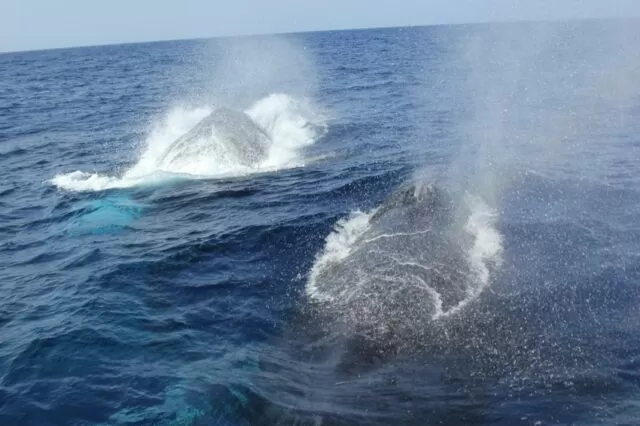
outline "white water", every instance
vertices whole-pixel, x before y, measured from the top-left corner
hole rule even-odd
[[[409,273],[401,273],[393,279],[399,286],[408,285],[420,285],[429,296],[429,300],[415,300],[415,304],[428,303],[433,304],[432,319],[445,317],[460,311],[479,296],[490,283],[492,266],[497,266],[501,262],[502,246],[502,236],[496,228],[497,214],[481,198],[468,196],[463,203],[468,215],[462,231],[462,235],[453,236],[464,250],[471,275],[463,285],[465,289],[465,295],[459,302],[447,309],[443,308],[442,298],[437,289],[431,287],[425,282]],[[354,292],[367,291],[367,276],[376,271],[361,271],[353,275],[363,279],[365,282],[342,282],[341,286],[325,285],[319,280],[327,279],[326,272],[334,267],[351,261],[350,256],[354,253],[368,253],[368,257],[384,255],[394,259],[398,266],[417,267],[427,271],[438,267],[421,260],[421,253],[415,253],[415,259],[395,259],[394,253],[381,253],[379,247],[368,249],[366,245],[380,238],[380,235],[370,239],[365,238],[372,227],[371,220],[376,210],[365,213],[356,210],[347,218],[337,222],[332,233],[327,236],[324,248],[318,255],[310,272],[306,288],[307,295],[314,301],[338,304],[355,296]],[[430,232],[417,230],[411,237],[423,234],[425,239],[432,238]],[[407,233],[397,233],[390,237],[403,238]],[[360,268],[357,260],[349,268]],[[454,286],[460,283],[450,283]]]
[[[214,110],[210,107],[178,107],[171,110],[151,132],[144,144],[142,153],[135,164],[120,176],[116,176],[78,171],[56,175],[50,182],[59,188],[72,191],[98,191],[114,188],[125,188],[143,185],[155,184],[178,178],[195,179],[238,176],[302,166],[306,163],[301,149],[314,143],[326,130],[326,120],[323,114],[307,101],[297,99],[285,94],[272,94],[259,100],[244,111],[269,136],[270,142],[265,158],[259,162],[250,166],[243,165],[236,161],[231,153],[233,149],[229,141],[218,139],[209,143],[207,149],[192,151],[185,157],[167,164],[163,159],[164,154],[174,141],[186,133]]]
[[[370,220],[376,210],[366,213],[359,211],[352,212],[350,216],[337,222],[332,233],[327,236],[324,249],[317,257],[311,270],[306,288],[307,294],[314,300],[327,302],[335,300],[339,296],[321,290],[318,285],[318,280],[323,271],[330,267],[331,265],[340,263],[345,260],[356,246],[363,234],[370,229]],[[347,291],[350,289],[341,289]]]
[[[478,196],[467,196],[465,201],[470,213],[464,228],[464,232],[472,237],[472,243],[467,250],[468,261],[475,276],[472,282],[467,288],[467,297],[444,314],[450,315],[462,309],[469,303],[477,298],[490,283],[492,266],[499,266],[503,249],[502,242],[502,236],[496,227],[498,216],[496,212]]]

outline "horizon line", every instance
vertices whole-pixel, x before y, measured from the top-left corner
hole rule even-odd
[[[408,29],[453,26],[494,25],[517,24],[535,24],[592,21],[616,21],[639,20],[640,16],[610,16],[608,17],[585,17],[569,18],[563,17],[540,20],[532,19],[500,20],[493,20],[466,22],[451,22],[420,24],[394,25],[388,25],[367,27],[319,29],[265,33],[247,33],[223,35],[201,36],[168,39],[140,40],[117,42],[108,42],[96,44],[81,44],[68,46],[37,48],[31,48],[19,50],[12,50],[0,51],[0,55],[13,54],[35,53],[59,50],[67,50],[88,48],[112,47],[129,45],[197,41],[201,41],[217,39],[227,39],[256,37],[283,36],[336,32],[381,30],[400,29]]]

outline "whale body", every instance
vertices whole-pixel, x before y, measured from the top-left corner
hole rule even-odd
[[[194,127],[167,147],[159,157],[160,168],[171,171],[189,170],[189,165],[203,159],[223,165],[246,167],[255,166],[265,159],[271,141],[267,133],[254,122],[247,114],[224,107],[216,109],[203,119]]]
[[[452,203],[446,193],[433,185],[404,184],[396,189],[379,207],[369,214],[367,226],[349,245],[347,255],[333,256],[326,252],[318,258],[307,284],[307,294],[312,301],[321,306],[321,310],[349,327],[366,330],[370,334],[388,339],[388,333],[415,330],[420,323],[432,322],[457,310],[469,296],[475,278],[468,254],[468,240],[454,227]]]
[[[363,411],[380,421],[371,424],[393,424],[384,414],[397,410],[404,414],[415,400],[429,395],[445,373],[455,378],[458,371],[490,374],[496,358],[493,345],[482,339],[486,324],[491,324],[490,332],[497,330],[496,323],[475,322],[475,317],[483,318],[483,303],[474,303],[486,282],[477,272],[478,255],[475,249],[479,234],[466,226],[479,211],[438,186],[410,182],[399,186],[369,213],[354,213],[348,219],[339,221],[315,260],[306,284],[306,299],[288,319],[281,334],[261,351],[258,368],[250,381],[258,393],[248,392],[244,398],[260,420],[268,418],[270,424],[361,424]],[[462,371],[457,362],[471,368]]]

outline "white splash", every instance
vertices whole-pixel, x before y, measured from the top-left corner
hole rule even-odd
[[[285,94],[273,94],[260,100],[245,111],[271,138],[273,142],[270,148],[266,159],[259,167],[266,169],[275,169],[303,165],[303,160],[300,156],[300,149],[313,143],[326,132],[326,118],[307,102],[297,100]]]
[[[303,166],[304,160],[301,149],[312,144],[326,132],[326,117],[308,101],[296,99],[286,94],[272,94],[256,102],[244,111],[258,127],[262,128],[269,137],[270,143],[265,158],[257,164],[249,166],[234,161],[234,156],[230,154],[233,148],[230,141],[220,140],[214,149],[205,149],[195,152],[191,151],[189,156],[167,164],[163,159],[165,153],[176,140],[186,133],[214,110],[209,107],[186,108],[182,107],[173,109],[149,135],[138,161],[120,177],[79,171],[57,175],[51,180],[52,184],[60,188],[73,191],[98,191],[114,188],[125,188],[137,186],[158,184],[175,179],[196,179],[238,176]]]
[[[322,272],[333,264],[337,264],[341,262],[349,256],[359,239],[370,227],[370,220],[376,210],[374,210],[366,214],[360,211],[352,212],[348,218],[339,220],[336,224],[332,233],[327,236],[325,246],[322,252],[318,255],[314,264],[311,270],[306,289],[308,295],[315,300],[322,301],[331,301],[335,296],[320,290],[317,285],[318,279]]]
[[[470,213],[464,228],[465,233],[472,237],[472,242],[467,251],[468,260],[472,271],[475,276],[467,288],[467,297],[444,314],[451,315],[461,310],[472,301],[476,299],[490,283],[492,266],[499,266],[502,260],[501,256],[503,251],[502,236],[496,227],[498,216],[497,212],[484,202],[482,198],[476,196],[468,195],[466,201]]]

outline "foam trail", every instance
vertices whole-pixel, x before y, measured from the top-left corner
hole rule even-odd
[[[74,191],[99,191],[115,188],[127,188],[137,186],[159,184],[176,179],[197,179],[221,177],[240,176],[301,166],[305,164],[301,149],[314,143],[326,130],[326,120],[324,115],[308,101],[294,98],[286,94],[279,93],[270,95],[254,103],[245,112],[252,121],[268,135],[270,144],[268,148],[266,157],[256,164],[249,166],[239,163],[232,154],[234,150],[233,141],[211,135],[212,140],[197,140],[196,149],[189,150],[176,161],[169,163],[165,161],[167,151],[177,139],[184,135],[205,117],[213,112],[213,108],[205,107],[189,108],[181,107],[173,109],[150,134],[141,155],[136,163],[120,177],[79,171],[57,175],[51,180],[52,184],[62,189]]]

